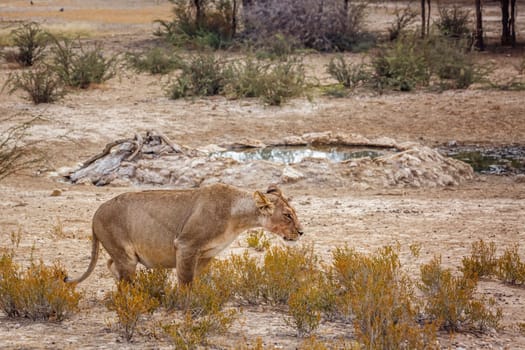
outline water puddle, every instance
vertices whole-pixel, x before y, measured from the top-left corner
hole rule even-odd
[[[499,175],[512,174],[521,174],[525,173],[525,146],[487,147],[465,146],[455,147],[440,149],[441,152],[447,156],[457,159],[470,164],[475,171],[484,174],[495,174]]]
[[[302,146],[274,146],[276,147],[256,148],[248,148],[240,150],[232,150],[212,153],[210,156],[216,158],[231,158],[237,161],[242,162],[260,160],[265,160],[283,164],[293,164],[298,163],[307,158],[325,159],[334,162],[340,162],[353,159],[368,157],[373,158],[384,155],[386,151],[375,149],[338,146],[321,146],[317,147],[313,146],[306,147]]]

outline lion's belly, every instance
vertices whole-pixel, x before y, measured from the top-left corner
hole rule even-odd
[[[161,250],[157,247],[139,246],[136,250],[136,254],[138,258],[140,263],[149,268],[176,268],[176,252],[174,248],[165,248]]]

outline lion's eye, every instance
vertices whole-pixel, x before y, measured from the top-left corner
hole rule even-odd
[[[288,219],[292,220],[292,215],[287,213],[288,214],[284,214],[284,216]]]

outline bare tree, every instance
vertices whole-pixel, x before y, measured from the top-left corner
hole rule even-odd
[[[502,27],[501,42],[502,45],[509,45],[514,46],[516,43],[515,22],[516,10],[516,0],[500,0],[502,17],[501,18]]]
[[[475,41],[475,45],[479,50],[483,51],[484,49],[483,31],[482,10],[482,1],[480,0],[475,0],[476,23]]]

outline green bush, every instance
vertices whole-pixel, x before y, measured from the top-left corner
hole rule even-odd
[[[421,266],[421,282],[419,286],[425,297],[426,304],[425,309],[426,314],[433,320],[437,322],[440,328],[449,331],[462,331],[474,329],[483,331],[490,327],[497,328],[502,317],[502,312],[500,308],[496,308],[494,300],[474,299],[474,295],[477,285],[477,280],[463,276],[459,277],[453,276],[451,271],[441,267],[441,259],[436,257],[429,263]]]
[[[35,104],[46,103],[52,103],[64,96],[65,92],[62,80],[54,71],[50,70],[48,66],[42,65],[38,65],[37,67],[27,70],[10,74],[4,86],[8,86],[8,93],[11,94],[18,90],[22,90],[27,94],[29,99]]]
[[[186,0],[169,0],[175,5],[173,11],[175,17],[172,21],[156,20],[160,27],[154,34],[162,37],[175,46],[182,46],[190,48],[208,48],[219,49],[224,48],[230,45],[234,32],[233,17],[234,13],[233,3],[227,0],[211,1],[200,1],[201,9],[201,17],[197,20],[195,11],[194,2]]]
[[[43,58],[48,41],[48,35],[43,31],[38,23],[33,22],[23,24],[11,32],[12,41],[18,50],[14,57],[19,64],[26,67],[34,65],[35,63]]]
[[[342,85],[347,88],[353,89],[361,84],[365,83],[370,80],[370,75],[365,64],[361,64],[355,65],[350,63],[345,60],[343,56],[340,55],[335,58],[332,58],[327,66],[327,72]]]
[[[181,58],[160,48],[154,48],[150,50],[142,53],[129,53],[127,56],[127,60],[132,68],[138,72],[147,72],[151,74],[166,74],[181,67]]]
[[[302,63],[295,60],[291,61],[274,63],[267,63],[249,58],[240,62],[227,63],[213,55],[203,54],[192,57],[182,64],[182,73],[167,88],[168,96],[173,99],[194,96],[209,96],[223,94],[230,98],[257,97],[269,105],[280,105],[292,98],[303,94],[306,87],[306,79]]]
[[[375,86],[378,90],[391,89],[402,91],[411,91],[420,86],[428,86],[431,75],[431,71],[423,50],[420,41],[411,36],[405,36],[392,43],[381,47],[377,52],[372,61],[372,65],[374,73],[372,80]]]
[[[22,317],[34,320],[46,320],[61,321],[78,310],[78,305],[81,295],[75,291],[75,286],[64,282],[66,275],[65,271],[58,263],[50,267],[44,265],[41,261],[37,263],[31,262],[29,268],[23,269],[14,262],[12,254],[3,254],[0,258],[0,307],[8,317]]]
[[[192,96],[210,96],[220,94],[225,84],[225,62],[213,55],[201,54],[193,57],[187,62],[182,62],[182,73],[168,88],[168,93],[171,99],[175,99]]]
[[[72,40],[65,38],[61,39],[53,37],[53,45],[51,49],[52,59],[50,68],[58,74],[58,75],[67,86],[84,89],[88,88],[91,84],[100,84],[110,79],[116,75],[117,62],[118,62],[117,56],[105,58],[103,54],[103,48],[101,44],[95,43],[92,48],[85,48],[79,41],[76,46]]]

